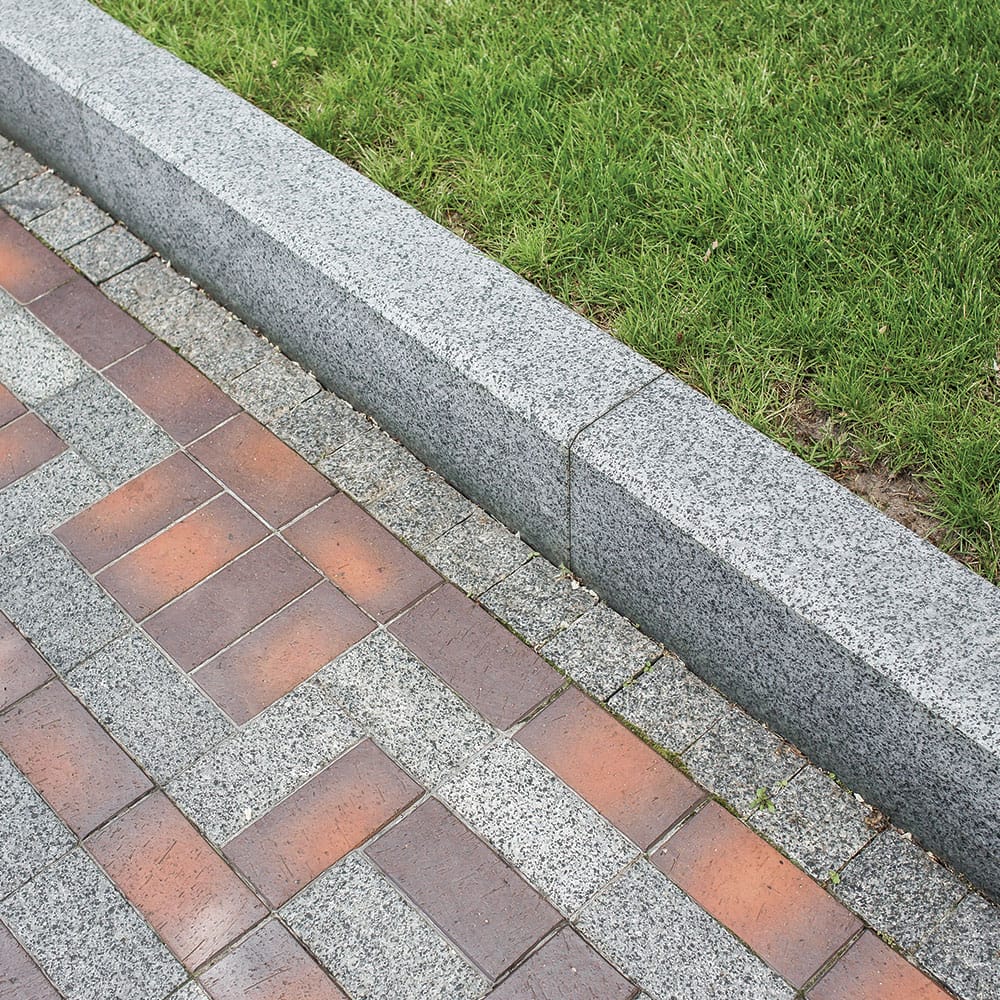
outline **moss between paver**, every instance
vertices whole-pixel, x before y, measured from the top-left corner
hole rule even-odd
[[[996,126],[1000,88],[1000,7],[971,0],[746,0],[650,0],[640,3],[557,2],[269,0],[99,0],[104,7],[502,260],[799,453],[996,579],[1000,570],[1000,378],[997,343],[1000,296],[1000,132]]]

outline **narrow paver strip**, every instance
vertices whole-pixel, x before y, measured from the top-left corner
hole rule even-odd
[[[0,705],[0,996],[168,1000],[380,1000],[771,998],[984,998],[997,992],[998,911],[770,732],[691,675],[680,661],[523,543],[187,282],[135,238],[51,180],[31,158],[18,160],[0,199],[81,268],[81,276],[0,211],[0,445]],[[708,798],[725,797],[742,819]]]

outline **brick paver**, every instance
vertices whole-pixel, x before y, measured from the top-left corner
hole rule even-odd
[[[157,1000],[666,1000],[673,997],[935,1000],[951,995],[883,943],[831,894],[735,817],[577,685],[627,708],[655,693],[684,750],[733,710],[708,687],[698,711],[683,663],[665,655],[632,687],[615,694],[660,648],[370,427],[337,400],[157,259],[138,264],[104,283],[120,306],[0,212],[0,308],[14,333],[0,348],[0,801],[0,998],[135,997]],[[58,243],[96,227],[106,236],[73,252],[87,273],[100,278],[149,252],[70,189],[55,188],[42,228]],[[450,581],[369,513],[371,509],[451,576]],[[331,482],[277,434],[305,449],[338,483]],[[419,516],[435,497],[447,499],[442,516]],[[184,358],[141,325],[163,332]],[[981,928],[973,953],[989,951]]]

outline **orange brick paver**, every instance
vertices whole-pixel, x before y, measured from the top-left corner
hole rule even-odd
[[[0,286],[10,293],[18,302],[27,303],[75,277],[76,272],[25,230],[12,218],[0,209]]]
[[[0,1000],[60,1000],[60,996],[5,926],[0,922]]]
[[[54,677],[53,671],[6,617],[0,614],[0,711]]]
[[[0,489],[36,468],[65,450],[65,445],[34,413],[27,413],[0,429]]]
[[[8,423],[15,418],[26,412],[24,405],[4,386],[0,383],[0,427]]]

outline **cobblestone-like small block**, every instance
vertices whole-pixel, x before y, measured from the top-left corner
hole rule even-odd
[[[367,1000],[473,1000],[486,994],[489,985],[390,884],[364,855],[353,854],[329,870],[280,911],[285,921],[320,959],[352,997]]]
[[[388,753],[429,788],[463,761],[487,745],[495,734],[491,727],[440,681],[395,638],[381,630],[370,635],[320,671],[316,678],[332,701],[339,703],[350,717],[358,721]]]
[[[267,340],[257,335],[240,320],[212,301],[202,296],[197,296],[187,311],[177,316],[170,328],[160,334],[207,376],[222,385],[271,357],[275,349]]]
[[[474,505],[432,470],[425,469],[405,480],[396,487],[367,505],[368,512],[387,528],[419,552],[424,551],[428,545],[450,528],[462,521],[472,513]]]
[[[525,564],[533,555],[532,549],[517,536],[482,510],[476,509],[470,517],[446,532],[426,548],[423,554],[436,569],[471,596],[478,596]]]
[[[482,595],[481,603],[533,646],[537,647],[562,628],[574,622],[597,602],[596,595],[574,582],[567,574],[539,556],[514,572],[506,579]]]
[[[47,171],[22,181],[0,194],[0,207],[20,222],[26,224],[40,215],[55,208],[73,196],[74,190],[51,171]]]
[[[566,915],[574,912],[640,852],[605,819],[521,747],[503,739],[472,760],[438,790],[438,797],[456,812]]]
[[[114,737],[153,778],[161,784],[234,732],[234,726],[183,672],[167,660],[142,632],[133,632],[112,642],[72,672],[68,684]]]
[[[540,652],[557,667],[564,671],[577,683],[595,696],[606,699],[654,660],[663,649],[605,603],[599,603],[543,646]]]
[[[0,289],[0,381],[28,405],[36,404],[67,388],[90,374],[90,370],[76,354],[12,298]]]
[[[50,867],[0,906],[0,914],[67,1000],[163,1000],[188,977],[150,927],[127,902],[86,852],[80,847]]]
[[[890,829],[879,835],[843,869],[840,883],[833,888],[834,893],[879,931],[887,934],[905,951],[912,953],[966,894],[967,888],[958,878],[897,831]]]
[[[14,144],[8,144],[0,147],[0,192],[42,172],[46,169],[27,152]]]
[[[246,410],[268,426],[302,402],[320,391],[320,385],[313,375],[280,353],[272,353],[269,357],[228,383],[226,388],[230,396]]]
[[[918,961],[964,1000],[993,1000],[1000,995],[1000,907],[971,892],[947,919],[937,927],[917,954]]]
[[[383,433],[373,429],[368,433],[354,437],[317,465],[320,471],[361,504],[367,505],[397,487],[424,468],[419,460],[403,447]]]
[[[585,907],[576,922],[583,934],[609,959],[654,997],[675,997],[696,1000],[792,1000],[796,993],[753,953],[644,859],[640,859]]]
[[[2,751],[0,751],[0,899],[4,898],[28,881],[52,861],[69,851],[75,845],[75,837],[41,798],[29,782]],[[3,987],[3,974],[0,970],[0,988]]]
[[[154,258],[133,266],[102,283],[101,290],[112,300],[155,334],[163,337],[172,343],[169,334],[184,318],[195,303],[197,290],[191,283],[160,258]]]
[[[176,451],[176,444],[155,422],[135,406],[119,391],[98,374],[76,384],[38,407],[38,412],[63,439],[115,486],[119,486]]]
[[[67,259],[95,283],[103,281],[146,259],[152,252],[150,248],[120,225],[115,225],[101,231],[74,246],[66,255]]]
[[[53,209],[29,221],[29,228],[56,251],[65,250],[112,225],[113,219],[83,195],[74,195]]]
[[[364,415],[355,410],[345,401],[328,391],[320,391],[269,424],[271,431],[311,463],[315,464],[352,439],[370,430],[373,426]]]
[[[0,607],[6,615],[33,644],[53,668],[63,675],[130,626],[129,619],[52,537],[42,537],[32,541],[0,560]]]
[[[818,881],[824,881],[831,871],[837,871],[872,839],[874,832],[866,821],[872,814],[872,810],[862,804],[819,769],[808,764],[790,779],[786,787],[772,787],[770,794],[772,808],[761,806],[751,814],[750,824],[781,849]]]
[[[726,801],[745,816],[758,805],[758,789],[764,788],[768,794],[781,782],[789,780],[804,765],[804,759],[765,726],[737,708],[731,707],[715,725],[684,753],[683,758],[695,780]]]
[[[173,780],[167,788],[172,798],[215,844],[222,845],[315,774],[362,736],[337,708],[322,685],[314,678],[304,683],[264,711]]]

